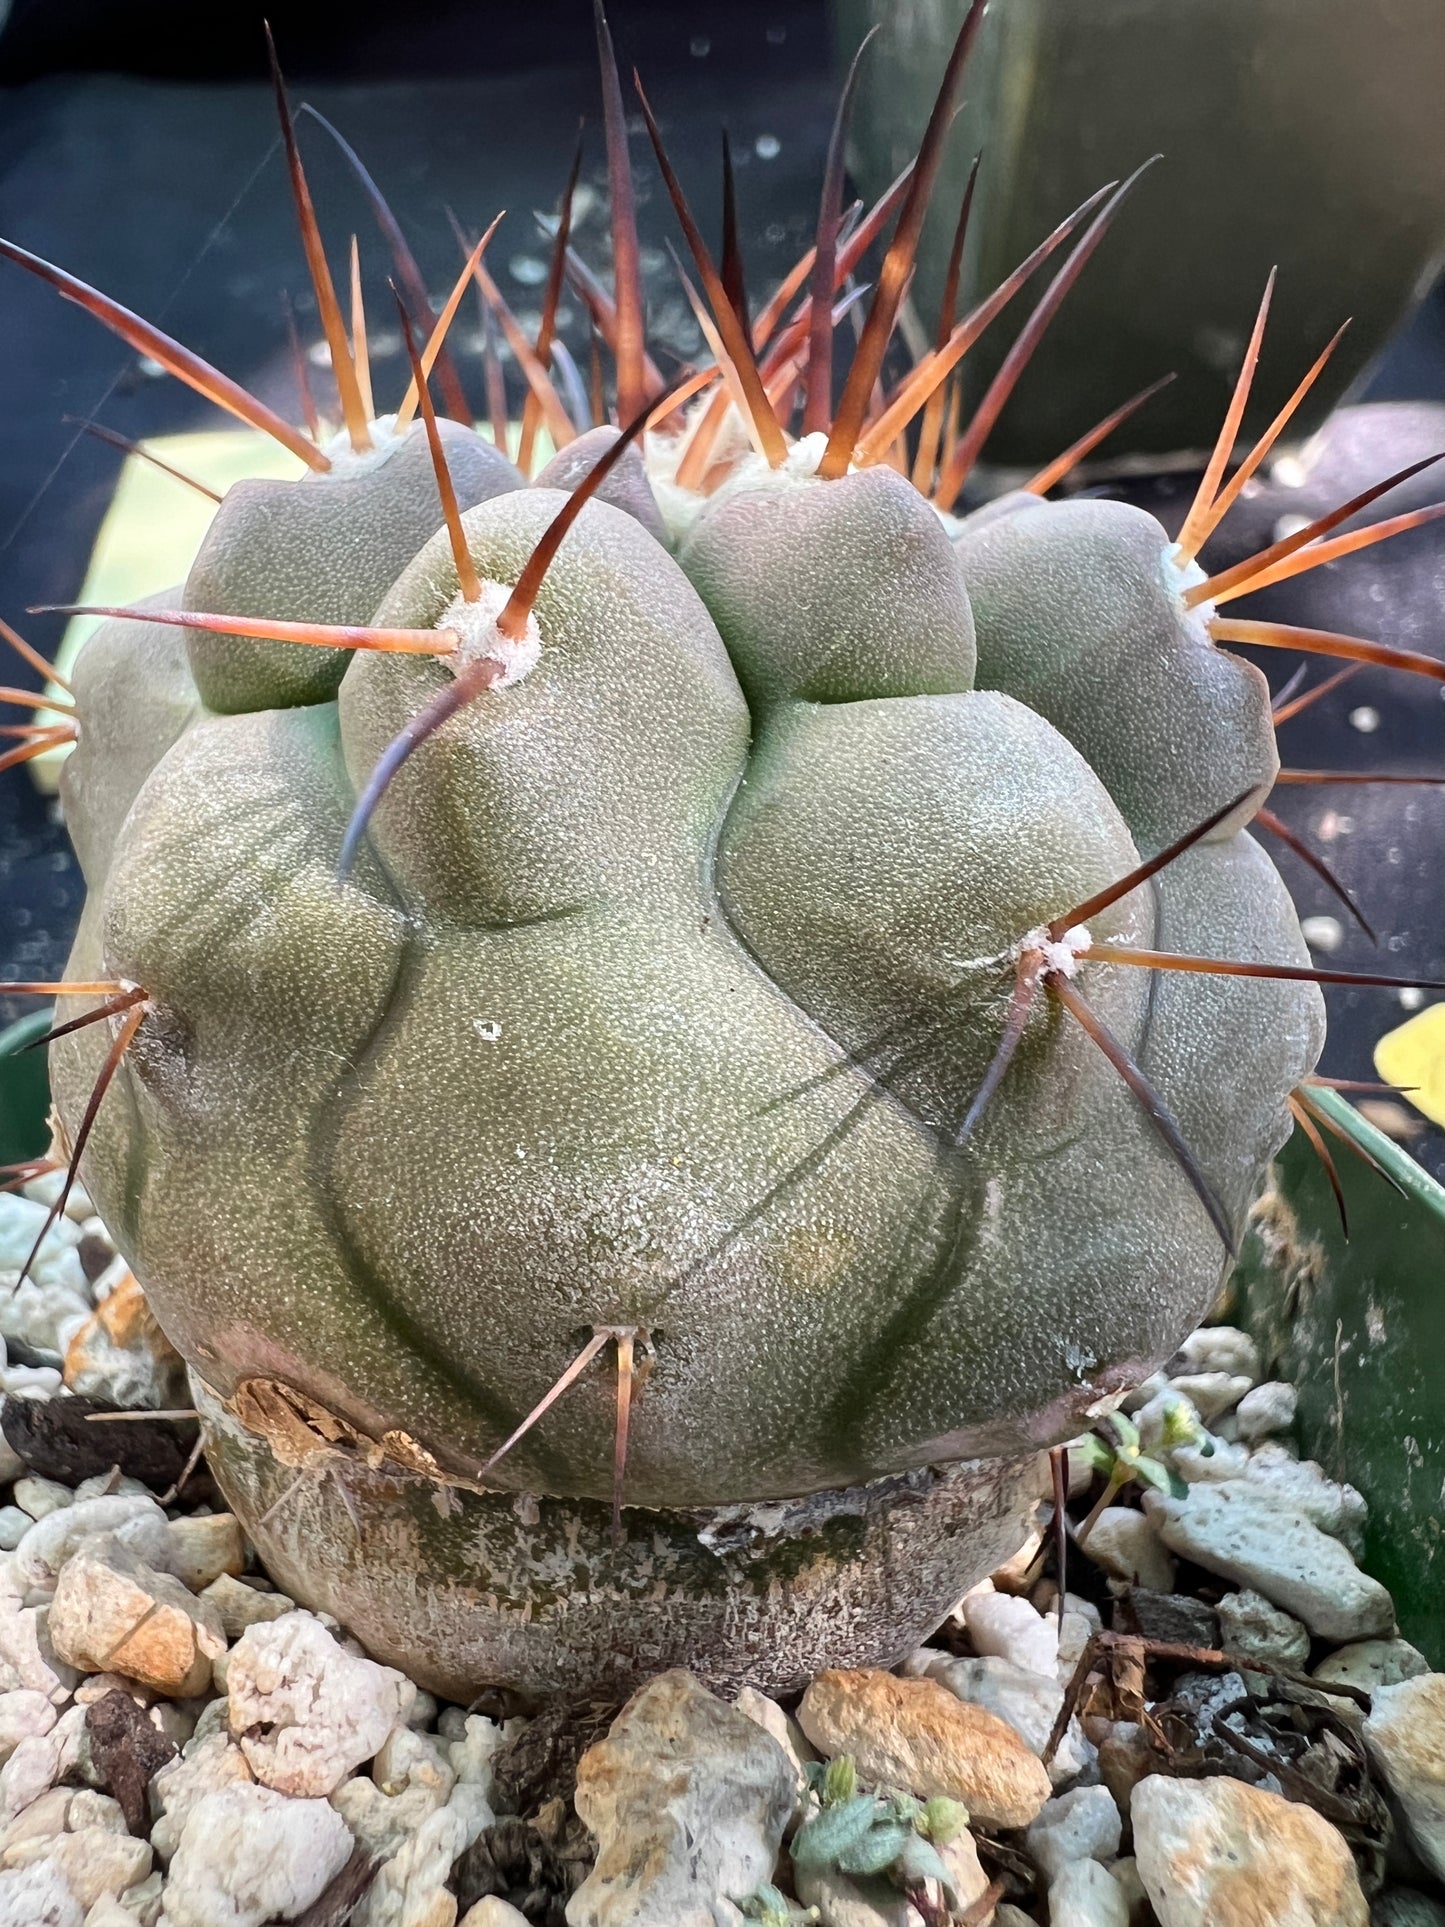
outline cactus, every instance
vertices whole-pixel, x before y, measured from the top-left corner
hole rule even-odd
[[[1284,887],[1251,829],[1281,772],[1265,675],[1219,645],[1234,640],[1442,674],[1426,657],[1220,616],[1229,598],[1432,513],[1333,537],[1365,497],[1218,578],[1193,558],[1275,436],[1225,479],[1265,313],[1197,504],[1176,543],[1150,515],[1115,502],[1047,499],[1083,444],[1013,495],[954,514],[990,423],[1132,185],[1093,197],[972,315],[943,314],[936,347],[876,398],[979,5],[973,6],[915,166],[851,228],[841,216],[844,92],[810,260],[757,317],[740,294],[735,231],[716,266],[642,106],[696,268],[712,363],[665,390],[643,344],[622,98],[599,10],[614,227],[615,294],[569,265],[565,201],[539,341],[527,341],[486,273],[482,236],[439,319],[421,311],[414,267],[399,263],[412,386],[396,416],[374,417],[361,314],[342,319],[279,79],[288,158],[345,428],[318,444],[108,298],[7,242],[0,248],[306,462],[301,479],[233,487],[182,586],[110,616],[75,665],[63,796],[90,894],[65,981],[50,1049],[59,1139],[191,1366],[219,1477],[281,1579],[440,1686],[621,1680],[678,1657],[714,1677],[784,1684],[825,1659],[894,1657],[1001,1554],[1034,1479],[1031,1461],[1163,1359],[1208,1306],[1323,1041],[1319,979]],[[478,281],[527,379],[527,463],[545,427],[560,451],[530,479],[466,422],[436,418],[428,389],[456,303]],[[572,272],[614,357],[620,427],[584,423],[552,352],[557,299]],[[1065,244],[1070,248],[971,423],[952,412],[953,371],[973,340]],[[893,213],[898,219],[835,407],[833,334],[846,280]]]

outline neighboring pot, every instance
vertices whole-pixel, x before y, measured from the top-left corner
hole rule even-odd
[[[1382,1171],[1329,1138],[1350,1224],[1347,1238],[1323,1164],[1298,1130],[1277,1160],[1272,1188],[1257,1207],[1234,1280],[1234,1314],[1259,1340],[1267,1372],[1297,1386],[1301,1450],[1362,1491],[1369,1505],[1364,1564],[1395,1597],[1401,1631],[1439,1668],[1445,1668],[1445,1534],[1440,1520],[1445,1484],[1445,1309],[1445,1190],[1335,1092],[1315,1088],[1310,1097]]]
[[[49,1098],[48,1067],[45,1052],[34,1048],[46,1035],[55,1019],[52,1006],[30,1013],[0,1031],[0,1164],[17,1163],[45,1152]]]
[[[964,295],[994,287],[1064,214],[1110,178],[1124,178],[1156,151],[1163,156],[1118,215],[1124,244],[1107,237],[1067,301],[988,445],[990,463],[1041,465],[1143,384],[1173,369],[1180,378],[1111,440],[1110,454],[1211,446],[1270,267],[1280,270],[1268,341],[1245,432],[1268,422],[1339,323],[1353,315],[1352,327],[1291,432],[1308,432],[1374,354],[1424,286],[1445,245],[1445,167],[1441,167],[1440,76],[1445,70],[1445,11],[1436,0],[1148,0],[990,0],[914,285],[920,316],[930,335],[964,175],[974,152],[983,151]],[[966,0],[837,0],[840,46],[849,55],[869,24],[884,28],[864,58],[854,129],[854,156],[862,190],[875,195],[916,150],[946,51],[964,15]],[[1005,321],[967,359],[974,386],[991,374],[1016,329]]]

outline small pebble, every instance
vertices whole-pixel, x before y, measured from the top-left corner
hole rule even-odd
[[[1396,1887],[1385,1890],[1377,1897],[1371,1910],[1371,1927],[1445,1927],[1445,1901],[1432,1898],[1415,1889]]]
[[[1259,1927],[1263,1923],[1309,1923],[1311,1927],[1367,1927],[1369,1913],[1350,1849],[1342,1835],[1312,1808],[1225,1776],[1192,1781],[1153,1773],[1134,1787],[1131,1808],[1137,1869],[1160,1927]]]
[[[1217,1647],[1219,1643],[1218,1619],[1214,1610],[1203,1601],[1182,1593],[1161,1593],[1142,1588],[1128,1588],[1115,1600],[1111,1631],[1135,1634],[1164,1643]]]
[[[1033,1569],[1043,1543],[1042,1530],[1036,1525],[1030,1531],[1026,1539],[1015,1554],[991,1575],[991,1583],[996,1591],[1011,1593],[1028,1593],[1034,1576]]]
[[[418,1688],[407,1725],[416,1730],[427,1730],[435,1726],[438,1712],[438,1702],[432,1694]]]
[[[806,1736],[825,1758],[851,1754],[863,1779],[896,1786],[924,1800],[940,1795],[962,1801],[976,1822],[1007,1829],[1028,1826],[1051,1795],[1050,1775],[1014,1728],[982,1707],[961,1701],[935,1680],[903,1680],[875,1670],[820,1672],[804,1694],[797,1717]]]
[[[1407,1837],[1422,1862],[1441,1880],[1445,1880],[1445,1674],[1429,1673],[1376,1689],[1362,1732],[1372,1763],[1384,1779],[1403,1813]]]
[[[7,1505],[0,1509],[0,1549],[10,1550],[16,1547],[35,1521],[30,1515],[17,1506]]]
[[[1114,1506],[1103,1509],[1080,1548],[1113,1578],[1160,1592],[1172,1592],[1177,1566],[1144,1513],[1132,1507]]]
[[[1049,1800],[1026,1831],[1024,1849],[1047,1880],[1054,1881],[1067,1866],[1082,1859],[1106,1861],[1118,1854],[1122,1829],[1121,1815],[1107,1786],[1081,1787]]]
[[[1248,1443],[1264,1439],[1291,1429],[1296,1421],[1297,1395],[1294,1387],[1286,1382],[1271,1381],[1256,1386],[1245,1394],[1239,1403],[1235,1415],[1239,1438]]]
[[[16,1481],[13,1495],[15,1505],[35,1522],[54,1512],[74,1504],[75,1494],[72,1489],[55,1481],[29,1476]]]
[[[307,1798],[329,1796],[359,1764],[374,1757],[393,1728],[405,1724],[416,1688],[401,1673],[347,1652],[312,1615],[298,1611],[267,1624],[251,1625],[231,1653],[227,1676],[230,1727],[259,1782],[280,1792]]]
[[[191,1596],[178,1579],[147,1566],[111,1535],[91,1541],[68,1562],[59,1577],[48,1624],[58,1656],[85,1671],[111,1669],[167,1695],[188,1699],[211,1685],[213,1661],[225,1651],[225,1636],[216,1613]]]
[[[1258,1346],[1250,1335],[1235,1327],[1220,1325],[1200,1327],[1185,1340],[1171,1365],[1176,1373],[1196,1373],[1219,1372],[1247,1377],[1254,1383],[1260,1378],[1262,1366]]]
[[[123,1835],[129,1832],[122,1809],[116,1800],[91,1788],[80,1788],[72,1797],[66,1825],[69,1831],[76,1832],[84,1828],[93,1828]]]
[[[76,1827],[72,1802],[71,1830],[51,1844],[46,1858],[57,1867],[81,1906],[88,1909],[106,1895],[116,1899],[127,1889],[142,1880],[151,1872],[152,1850],[148,1842],[110,1828]]]
[[[180,1517],[172,1521],[169,1528],[171,1547],[171,1569],[192,1592],[200,1593],[223,1575],[237,1576],[243,1569],[245,1562],[245,1540],[239,1521],[229,1512]]]
[[[1001,1657],[961,1658],[935,1651],[926,1663],[926,1676],[936,1680],[963,1702],[979,1707],[1007,1722],[1035,1755],[1042,1756],[1063,1702],[1063,1683],[1024,1669]],[[1075,1718],[1070,1724],[1048,1770],[1054,1786],[1065,1785],[1092,1767],[1095,1753]]]
[[[45,1862],[23,1868],[0,1871],[0,1927],[82,1927],[84,1916],[82,1908],[57,1868]]]
[[[1144,1496],[1144,1507],[1170,1549],[1239,1586],[1261,1592],[1269,1601],[1300,1618],[1315,1636],[1341,1641],[1393,1632],[1394,1606],[1384,1586],[1359,1570],[1344,1546],[1301,1516],[1282,1507],[1247,1481],[1193,1485],[1187,1499],[1179,1500],[1151,1491]]]
[[[143,1497],[150,1500],[153,1496],[151,1489],[142,1482],[113,1468],[103,1474],[98,1474],[84,1480],[74,1490],[75,1503],[98,1497]]]
[[[0,1694],[0,1766],[23,1740],[45,1735],[54,1727],[57,1717],[55,1706],[44,1692],[28,1688],[18,1688]]]
[[[818,1756],[795,1721],[773,1700],[750,1687],[744,1687],[738,1694],[735,1703],[736,1709],[768,1732],[786,1754],[793,1769],[796,1794],[801,1798],[807,1783],[805,1768],[808,1763],[816,1761]]]
[[[1275,1607],[1258,1592],[1247,1590],[1224,1594],[1217,1606],[1222,1647],[1231,1654],[1263,1668],[1282,1667],[1287,1670],[1299,1670],[1307,1664],[1312,1640],[1306,1627],[1297,1618]]]
[[[237,1639],[251,1626],[280,1619],[296,1610],[295,1602],[282,1593],[261,1591],[229,1573],[224,1573],[203,1589],[201,1596],[218,1610],[227,1638]]]
[[[1313,1670],[1313,1677],[1323,1684],[1347,1684],[1368,1692],[1428,1673],[1430,1669],[1429,1662],[1413,1645],[1401,1638],[1362,1641],[1340,1647],[1320,1662]]]
[[[1027,1599],[991,1591],[971,1592],[963,1602],[963,1616],[972,1643],[979,1655],[1005,1658],[1024,1669],[1051,1677],[1056,1673],[1058,1657],[1058,1635],[1055,1623],[1039,1614]]]
[[[1082,1859],[1062,1868],[1050,1887],[1048,1901],[1049,1927],[1129,1927],[1129,1906],[1124,1890],[1105,1867],[1092,1859]]]
[[[350,1857],[353,1840],[342,1818],[322,1799],[294,1799],[259,1785],[237,1784],[203,1796],[190,1811],[171,1865],[164,1893],[167,1927],[258,1927],[275,1918],[294,1919],[314,1902]]]
[[[1216,1371],[1179,1375],[1170,1380],[1171,1389],[1189,1400],[1205,1426],[1233,1409],[1251,1389],[1253,1382],[1247,1375]]]

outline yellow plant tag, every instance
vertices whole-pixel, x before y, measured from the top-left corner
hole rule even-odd
[[[123,606],[184,580],[218,505],[136,455],[128,455],[94,544],[78,601]],[[304,471],[301,463],[267,435],[243,428],[155,437],[144,444],[148,450],[223,495],[234,482],[247,478],[293,479]],[[68,625],[55,661],[64,674],[102,618],[74,617]],[[53,793],[68,746],[33,761],[29,766],[38,788]],[[61,720],[55,712],[38,712],[37,720]]]
[[[1374,1065],[1381,1079],[1400,1088],[1411,1104],[1437,1125],[1445,1126],[1445,1001],[1427,1007],[1379,1040],[1374,1051]]]

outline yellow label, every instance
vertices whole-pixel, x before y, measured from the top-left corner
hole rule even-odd
[[[1445,1001],[1431,1005],[1379,1040],[1374,1050],[1374,1064],[1382,1080],[1400,1087],[1410,1103],[1437,1125],[1445,1126]]]

